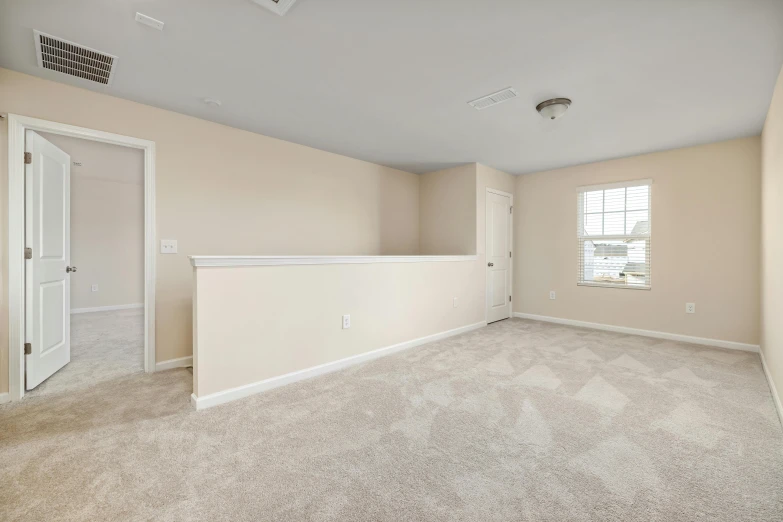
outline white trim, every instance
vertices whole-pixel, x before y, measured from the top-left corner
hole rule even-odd
[[[418,346],[474,330],[486,326],[486,322],[482,321],[473,324],[371,351],[295,372],[215,393],[200,397],[191,394],[191,403],[197,410],[201,410],[260,393],[278,387],[340,370],[354,365],[372,360]]]
[[[10,394],[7,392],[3,393],[0,393],[0,404],[4,404],[8,402],[10,402]]]
[[[635,290],[651,290],[651,286],[630,285],[626,284],[599,283],[591,282],[577,282],[577,286],[587,287],[608,288],[630,289]]]
[[[193,364],[193,356],[180,357],[182,358],[172,359],[156,363],[155,368],[156,371],[160,371],[178,368],[182,368],[191,367]]]
[[[455,262],[477,260],[477,255],[443,255],[439,256],[188,256],[193,267],[224,267],[257,266],[304,265],[351,264],[388,263]]]
[[[132,309],[144,308],[144,303],[133,303],[135,304],[115,305],[97,307],[71,308],[71,314],[76,314],[98,312]]]
[[[641,180],[636,180],[602,184],[581,186],[575,188],[579,194],[580,193],[592,191],[606,190],[620,188],[624,188],[642,186],[650,186],[654,183],[652,179],[639,179]]]
[[[24,359],[23,355],[24,333],[24,171],[23,155],[25,130],[30,130],[46,132],[144,150],[145,230],[145,371],[152,372],[155,368],[155,279],[156,275],[155,222],[155,143],[151,141],[8,113],[8,206],[9,326],[9,386],[10,400],[14,401],[22,398],[24,394]]]
[[[759,350],[759,353],[764,374],[765,374],[771,393],[773,402],[775,406],[779,420],[783,425],[783,405],[775,384],[769,371],[764,355],[763,350]]]
[[[685,335],[647,330],[589,322],[546,316],[515,312],[514,317],[560,324],[577,327],[588,328],[641,336],[675,341],[723,348],[758,353],[759,351],[759,345],[697,337]]]
[[[629,234],[627,235],[578,235],[578,239],[582,240],[591,241],[605,241],[634,240],[647,240],[651,238],[651,235],[635,235]],[[619,213],[620,211],[616,212]]]
[[[488,187],[486,187],[486,192],[488,192],[507,197],[511,198],[513,201],[513,194],[507,192],[492,188]]]

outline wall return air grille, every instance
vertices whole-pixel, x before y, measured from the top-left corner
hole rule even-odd
[[[37,60],[40,67],[80,78],[103,85],[108,85],[112,83],[117,60],[116,57],[69,41],[46,34],[36,30],[34,32]]]
[[[517,92],[512,88],[507,88],[497,92],[477,99],[467,103],[477,110],[482,110],[484,109],[512,99],[518,96]]]

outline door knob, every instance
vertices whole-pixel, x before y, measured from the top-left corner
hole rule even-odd
[[[77,267],[66,266],[66,272],[75,272],[77,271]]]
[[[488,264],[489,267],[493,267],[494,265],[494,263],[490,262]]]

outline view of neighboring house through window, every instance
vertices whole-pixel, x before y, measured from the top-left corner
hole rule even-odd
[[[650,263],[651,259],[651,179],[629,182],[583,187],[578,188],[578,241],[579,263],[578,284],[587,285],[649,289],[651,285]]]

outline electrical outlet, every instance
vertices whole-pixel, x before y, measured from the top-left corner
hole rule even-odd
[[[458,306],[458,299],[459,298],[455,297],[453,299],[453,308],[457,308]]]
[[[549,294],[549,299],[551,300],[555,300],[556,298],[556,292],[554,291],[550,291]]]
[[[693,314],[696,312],[696,307],[695,303],[686,303],[686,313]]]
[[[91,287],[91,291],[94,292],[98,292],[98,284],[92,284]]]
[[[161,240],[160,244],[161,250],[161,254],[177,254],[177,240]]]
[[[342,328],[345,329],[349,329],[351,326],[351,320],[350,315],[343,315],[342,318]]]

